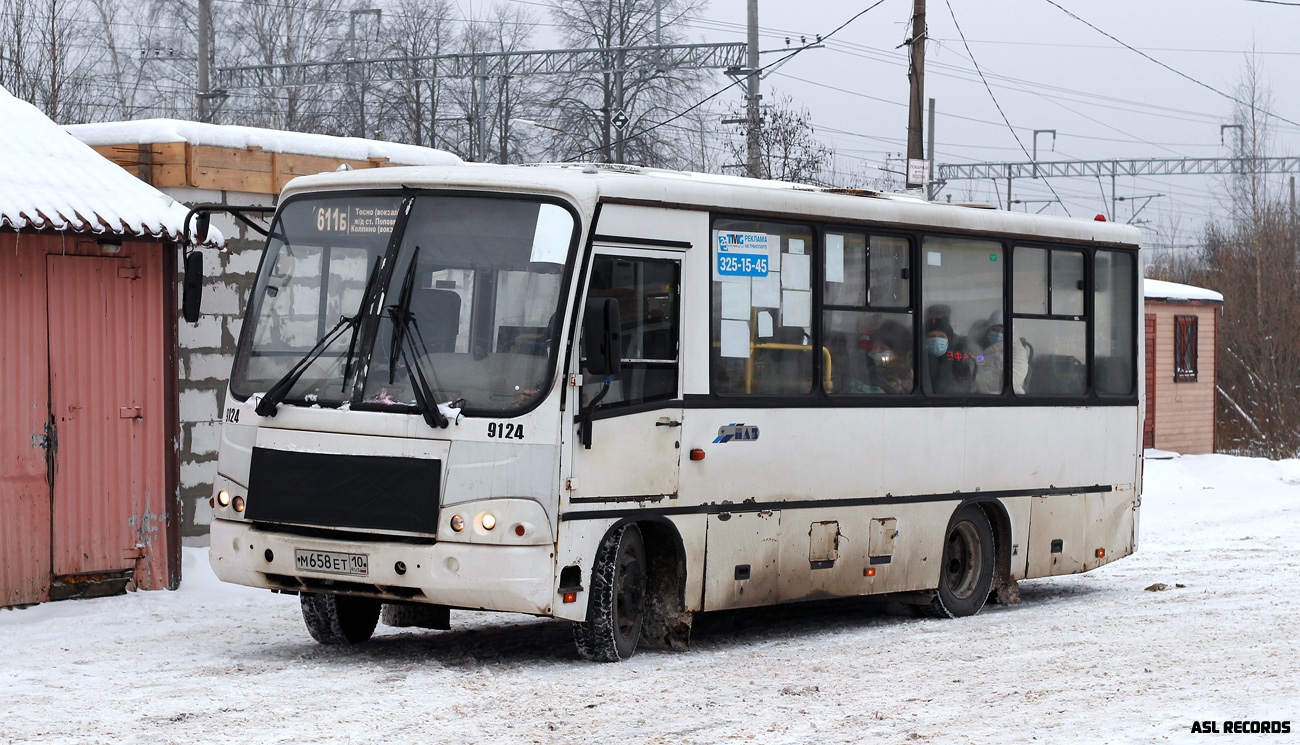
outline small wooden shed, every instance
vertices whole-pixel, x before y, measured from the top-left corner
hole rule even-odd
[[[1146,410],[1142,446],[1186,454],[1213,453],[1216,448],[1216,380],[1218,325],[1224,297],[1218,292],[1188,285],[1150,279],[1144,279],[1146,365],[1145,376]]]
[[[179,580],[180,553],[176,463],[173,447],[177,431],[175,384],[175,244],[181,237],[187,209],[84,146],[30,105],[0,88],[0,318],[0,495],[0,606],[20,605],[61,598],[118,592],[131,585],[143,589],[174,588]]]

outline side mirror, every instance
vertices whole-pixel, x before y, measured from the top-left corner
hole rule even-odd
[[[591,375],[606,376],[616,374],[621,370],[621,319],[617,300],[612,298],[587,298],[582,331],[582,350],[586,368]]]
[[[195,225],[195,238],[197,243],[202,243],[206,241],[208,236],[211,220],[211,212],[201,212],[197,214]]]
[[[203,283],[203,258],[201,252],[193,249],[184,259],[184,278],[182,288],[182,315],[187,322],[194,323],[198,321],[200,314],[200,308]]]

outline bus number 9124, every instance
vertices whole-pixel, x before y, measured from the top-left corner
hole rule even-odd
[[[489,422],[487,426],[488,438],[496,438],[524,439],[524,428],[522,424]]]

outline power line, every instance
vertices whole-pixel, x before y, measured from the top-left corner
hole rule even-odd
[[[1176,69],[1171,66],[1132,46],[1068,10],[1054,0],[1044,0],[1049,4],[1057,8],[1067,15],[1089,27],[1101,34],[1163,68],[1183,78],[1234,102],[1239,105],[1258,109],[1265,114],[1294,126],[1300,126],[1299,123],[1242,101],[1235,97]]]
[[[1026,157],[1031,157],[1029,152],[1025,147],[1004,113],[985,77],[974,57],[973,53],[965,42],[964,34],[955,16],[949,0],[945,1],[955,26],[966,48],[969,57],[985,86],[994,104],[1006,125]],[[1068,216],[1070,215],[1068,208],[1060,200],[1050,182],[1044,177],[1044,182],[1056,197]],[[1010,199],[1010,186],[1008,186],[1008,202]]]
[[[820,40],[802,46],[773,62],[759,68],[754,72],[757,74],[775,66],[782,64],[807,49],[817,45],[822,41],[829,39],[841,30],[868,12],[882,4],[886,0],[877,0],[876,2],[851,17],[828,34],[821,35]],[[627,141],[639,137],[677,120],[716,97],[745,81],[745,78],[737,78],[736,80],[666,120],[624,137],[621,141]],[[582,158],[596,150],[586,150],[574,157]]]

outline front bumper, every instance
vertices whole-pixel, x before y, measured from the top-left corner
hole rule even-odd
[[[385,600],[422,602],[464,608],[551,615],[555,596],[554,546],[487,545],[450,542],[419,544],[380,540],[362,542],[304,536],[258,529],[241,521],[214,519],[211,526],[210,563],[219,580],[266,589],[331,592],[375,597]],[[356,577],[298,569],[295,565],[295,548],[368,555],[369,577]],[[398,574],[394,566],[399,562],[405,563],[406,574]]]

